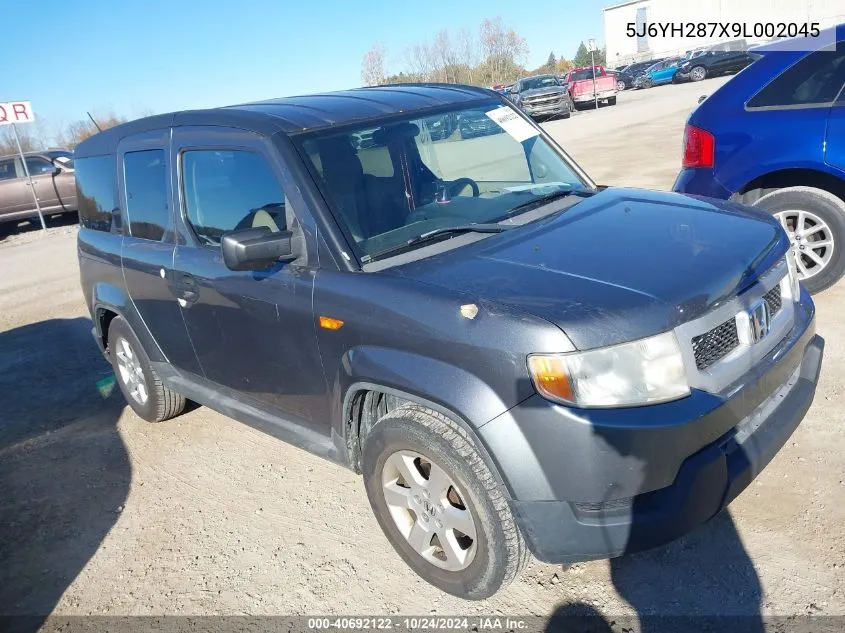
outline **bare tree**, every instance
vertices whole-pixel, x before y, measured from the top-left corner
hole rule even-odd
[[[479,65],[479,59],[478,48],[471,32],[467,28],[462,28],[457,35],[457,51],[461,66],[466,67],[468,76],[466,79],[467,83],[472,84],[475,82],[476,67]]]
[[[71,149],[83,141],[97,133],[99,131],[90,119],[86,118],[71,123],[64,128],[56,137],[56,141],[57,145]],[[119,116],[112,112],[102,114],[94,113],[93,116],[100,128],[104,130],[127,121],[127,117]]]
[[[362,60],[361,74],[361,78],[365,86],[375,86],[385,83],[385,66],[384,62],[385,50],[382,44],[376,43],[365,53]]]
[[[37,150],[43,148],[43,143],[40,138],[30,132],[26,131],[26,125],[18,125],[17,129],[23,151],[28,152]],[[4,126],[0,131],[0,155],[18,154],[18,147],[12,130],[10,126]]]
[[[410,75],[419,81],[431,81],[436,79],[437,69],[431,47],[424,43],[416,43],[405,50],[405,55],[406,63],[410,71]]]

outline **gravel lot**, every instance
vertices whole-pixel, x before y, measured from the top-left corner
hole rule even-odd
[[[550,615],[555,612],[599,612],[609,619],[628,614],[845,614],[845,414],[843,384],[845,282],[818,297],[818,329],[827,339],[825,366],[814,406],[787,446],[730,509],[708,525],[670,546],[628,558],[574,565],[570,569],[535,563],[509,588],[484,603],[468,603],[442,593],[417,578],[399,559],[377,527],[358,476],[202,407],[157,426],[141,421],[127,408],[109,380],[111,373],[90,339],[90,325],[78,284],[74,225],[58,225],[44,235],[35,230],[17,230],[0,241],[0,614],[429,614]],[[715,89],[723,79],[692,85],[670,86],[620,95],[618,104],[546,126],[598,182],[669,189],[678,170],[683,123],[699,95]]]

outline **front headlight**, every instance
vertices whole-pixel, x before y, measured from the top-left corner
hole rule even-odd
[[[786,255],[791,296],[794,301],[800,301],[800,282],[795,257],[795,253],[790,249]]]
[[[650,404],[678,399],[689,395],[690,391],[686,378],[680,347],[673,331],[624,344],[580,352],[557,354],[533,354],[528,357],[528,369],[535,387],[542,396],[552,400],[581,407],[620,407]]]

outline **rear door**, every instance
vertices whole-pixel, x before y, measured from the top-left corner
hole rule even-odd
[[[830,73],[830,81],[841,83],[838,94],[830,110],[827,128],[825,148],[825,161],[830,165],[840,170],[845,179],[845,42],[838,42],[838,53],[836,70]]]
[[[121,255],[125,283],[133,303],[145,324],[168,361],[179,369],[199,374],[198,362],[192,349],[172,286],[174,280],[173,263],[175,244],[174,218],[172,214],[169,155],[170,129],[161,129],[127,137],[118,146],[118,186],[120,193],[120,205],[124,215]]]
[[[175,251],[176,289],[183,316],[205,378],[236,393],[239,400],[279,412],[284,418],[328,436],[330,427],[326,381],[317,344],[312,303],[313,282],[317,270],[316,251],[307,247],[297,214],[286,192],[297,189],[282,161],[268,139],[246,131],[219,127],[184,126],[175,129],[171,159],[179,165],[180,222],[184,235]],[[221,235],[230,230],[268,225],[273,231],[291,231],[301,247],[299,259],[259,271],[231,271],[224,265],[220,245]]]
[[[0,160],[0,221],[3,215],[11,214],[23,211],[34,205],[31,192],[22,176],[23,172],[19,159],[12,157]]]

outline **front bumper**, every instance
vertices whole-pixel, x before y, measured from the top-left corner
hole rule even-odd
[[[549,104],[536,105],[524,104],[523,107],[523,111],[528,115],[532,117],[539,117],[569,114],[570,110],[567,99],[561,99],[560,101]]]
[[[529,547],[538,559],[548,562],[570,562],[613,557],[661,545],[688,533],[727,506],[773,458],[801,421],[813,401],[824,349],[824,340],[815,334],[812,303],[795,306],[804,313],[789,336],[761,364],[764,370],[725,401],[700,391],[680,401],[647,407],[590,411],[589,418],[582,412],[553,405],[535,396],[479,429],[512,495],[511,506]]]

